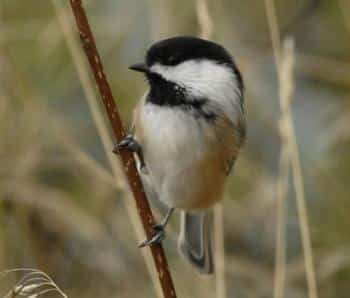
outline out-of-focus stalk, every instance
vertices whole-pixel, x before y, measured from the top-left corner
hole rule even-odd
[[[292,40],[287,40],[284,44],[284,48],[282,52],[278,23],[273,0],[265,0],[265,5],[270,32],[276,66],[278,75],[280,89],[280,106],[282,115],[283,123],[281,127],[282,134],[285,138],[285,142],[281,145],[287,148],[288,157],[291,168],[296,199],[299,222],[301,233],[301,239],[303,250],[307,283],[308,287],[308,294],[309,298],[318,298],[315,269],[314,266],[312,248],[309,229],[307,210],[306,206],[302,173],[299,154],[294,128],[290,106],[292,97],[293,81],[292,71],[294,62],[294,44]],[[275,298],[283,297],[285,270],[285,252],[286,248],[285,243],[286,240],[281,238],[281,235],[277,235],[278,245],[276,258],[279,258],[280,263],[276,265],[282,277],[275,276]],[[278,212],[284,212],[284,206],[278,208]],[[278,217],[283,220],[283,214],[280,214]],[[281,222],[280,224],[286,224]]]

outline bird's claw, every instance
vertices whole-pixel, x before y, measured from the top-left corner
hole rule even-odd
[[[134,139],[133,135],[129,134],[113,149],[114,154],[119,154],[120,149],[126,149],[137,154],[140,164],[139,169],[142,173],[147,174],[148,174],[143,155],[142,148],[138,142]]]
[[[167,213],[164,218],[161,222],[153,225],[152,227],[154,231],[154,235],[149,239],[144,240],[139,246],[140,248],[142,247],[149,246],[153,245],[158,244],[164,239],[166,235],[165,233],[165,229],[173,212],[175,209],[176,208],[172,207],[167,211]]]
[[[157,224],[153,226],[155,233],[150,239],[146,239],[142,242],[139,244],[139,248],[142,248],[146,246],[150,246],[158,244],[162,242],[162,240],[166,237],[164,228],[161,224]]]
[[[163,223],[157,223],[159,224],[155,224],[151,227],[155,230],[154,231],[158,232],[159,231],[164,231],[165,228]]]
[[[114,153],[118,154],[120,149],[127,149],[133,152],[137,152],[139,150],[140,146],[134,139],[132,135],[130,134],[129,134],[119,143],[116,146],[113,150]]]

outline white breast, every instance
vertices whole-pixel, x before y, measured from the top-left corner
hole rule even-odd
[[[148,103],[144,105],[140,114],[143,127],[143,136],[145,144],[145,153],[148,158],[152,159],[152,163],[158,164],[160,168],[166,171],[165,167],[171,166],[174,163],[188,163],[188,160],[194,160],[199,158],[207,151],[208,135],[213,141],[215,138],[215,134],[206,121],[197,119],[187,112],[177,108],[165,107]],[[158,161],[161,161],[162,166]]]
[[[183,111],[179,108],[175,109],[170,107],[159,106],[149,103],[142,107],[140,114],[140,118],[143,128],[143,136],[141,144],[144,151],[144,155],[150,178],[150,182],[155,189],[160,199],[169,206],[182,207],[187,204],[191,205],[190,201],[192,197],[188,191],[193,185],[192,179],[198,179],[198,173],[191,173],[191,171],[195,171],[197,162],[201,160],[213,147],[209,144],[215,142],[216,135],[214,129],[207,123],[203,120],[196,119],[187,112]]]

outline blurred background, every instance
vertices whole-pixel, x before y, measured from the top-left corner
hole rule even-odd
[[[69,297],[157,297],[157,287],[152,281],[149,256],[137,248],[137,242],[142,236],[133,203],[115,157],[111,155],[112,145],[108,134],[109,124],[101,115],[98,95],[81,49],[68,1],[54,0],[0,0],[0,270],[19,267],[39,268],[49,274]],[[224,45],[233,55],[245,78],[246,91],[245,96],[248,126],[247,143],[229,180],[226,197],[223,203],[224,241],[224,275],[204,277],[199,275],[178,256],[176,249],[178,218],[172,218],[164,245],[179,297],[251,297],[262,298],[273,297],[276,243],[277,213],[277,185],[280,178],[279,167],[281,140],[279,133],[279,87],[264,0],[207,0],[211,23],[211,39]],[[295,40],[294,92],[292,110],[300,156],[319,298],[348,298],[350,290],[350,179],[350,3],[346,0],[276,0],[275,4],[281,39],[292,35]],[[143,78],[128,70],[128,65],[142,60],[146,50],[155,40],[176,35],[198,35],[202,30],[197,1],[133,0],[84,1],[84,3],[111,87],[126,126],[130,124],[133,107],[146,88]],[[285,200],[287,213],[285,221],[286,257],[285,297],[309,297],[305,274],[300,228],[292,176],[290,175]],[[16,275],[0,280],[1,295],[15,282]]]

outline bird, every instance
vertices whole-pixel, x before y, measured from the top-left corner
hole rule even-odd
[[[154,237],[147,239],[139,246],[153,245],[162,241],[165,235],[165,228],[174,210],[180,211],[180,228],[178,246],[180,254],[192,264],[200,273],[211,274],[214,270],[212,235],[212,207],[223,198],[224,186],[246,138],[246,126],[244,102],[244,86],[242,76],[229,52],[222,46],[212,41],[190,36],[175,36],[157,42],[150,46],[142,63],[131,65],[130,69],[144,74],[149,87],[138,103],[134,111],[131,131],[115,148],[115,153],[125,147],[136,154],[139,172],[148,195],[154,196],[168,207],[168,212],[162,221],[154,226]]]

